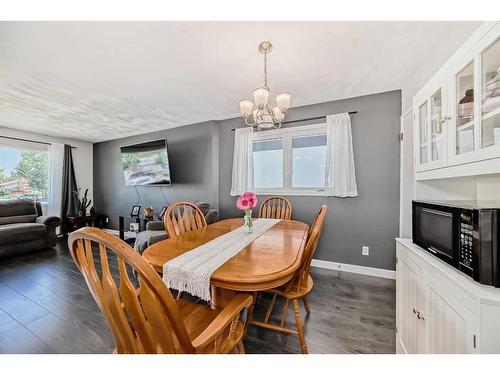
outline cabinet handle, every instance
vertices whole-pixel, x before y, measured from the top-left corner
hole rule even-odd
[[[417,312],[415,308],[413,308],[413,313],[416,314],[417,314]]]

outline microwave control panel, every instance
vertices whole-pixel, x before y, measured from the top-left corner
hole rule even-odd
[[[471,270],[474,268],[473,259],[473,246],[474,242],[473,235],[473,212],[469,210],[462,210],[460,217],[460,248],[459,261],[461,265],[465,266]]]

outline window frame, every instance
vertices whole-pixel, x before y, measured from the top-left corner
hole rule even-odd
[[[277,138],[283,138],[283,188],[261,189],[254,187],[254,193],[263,195],[308,196],[325,196],[325,187],[315,188],[292,188],[292,177],[293,163],[292,156],[293,152],[292,145],[292,138],[298,136],[327,135],[326,123],[320,123],[316,124],[288,128],[283,128],[252,133],[251,142]]]

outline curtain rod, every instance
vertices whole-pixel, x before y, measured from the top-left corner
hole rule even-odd
[[[5,136],[0,136],[0,138],[27,142],[40,144],[51,145],[53,144],[48,142],[30,140],[21,138]],[[76,149],[79,147],[71,145],[69,146],[72,148]]]
[[[316,117],[306,118],[298,120],[292,120],[283,122],[282,124],[289,124],[299,122],[314,120],[326,119],[326,115],[324,116],[320,116]],[[357,111],[351,111],[347,113],[350,115],[358,113]],[[235,132],[236,128],[234,128],[230,130]],[[252,127],[257,127],[257,125],[253,125]]]

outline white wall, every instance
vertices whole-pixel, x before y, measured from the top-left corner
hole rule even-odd
[[[66,138],[62,138],[42,135],[40,134],[16,130],[4,127],[0,127],[0,135],[5,136],[20,138],[28,140],[69,144],[76,147],[73,151],[74,168],[78,186],[84,189],[89,188],[89,197],[93,198],[93,143]]]
[[[483,22],[452,22],[447,33],[440,35],[436,35],[436,39],[428,42],[434,44],[434,46],[427,56],[422,56],[422,60],[417,68],[404,84],[402,88],[402,114],[412,106],[412,98],[422,87],[441,67],[464,42]]]
[[[487,200],[500,201],[500,175],[489,175],[485,176],[477,176],[477,200]]]

